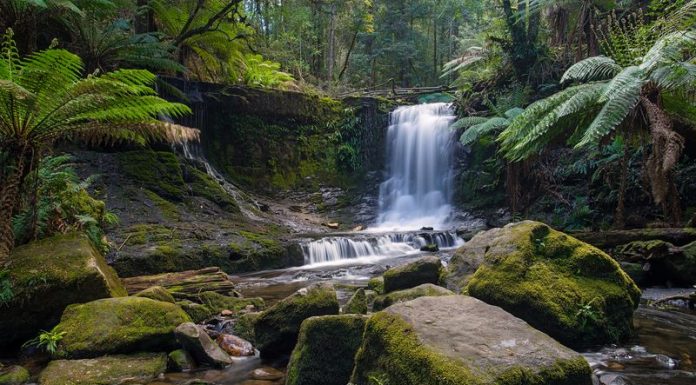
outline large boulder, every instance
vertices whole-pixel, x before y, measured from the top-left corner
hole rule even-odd
[[[124,297],[118,298],[103,299],[83,304],[68,306],[55,330],[65,333],[58,346],[57,356],[68,358],[89,358],[107,354],[115,354],[152,351],[156,352],[175,350],[178,346],[174,333],[175,328],[182,323],[191,321],[189,317],[181,308],[174,304],[140,297]]]
[[[335,290],[332,285],[322,284],[317,284],[299,290],[262,313],[254,322],[255,342],[263,357],[272,357],[290,353],[296,344],[301,324],[306,319],[313,316],[334,315],[339,313],[339,306]]]
[[[3,368],[0,363],[0,385],[20,385],[24,384],[28,382],[30,378],[30,373],[24,367],[16,365]]]
[[[413,288],[391,292],[387,294],[378,296],[375,299],[373,305],[373,311],[377,311],[382,310],[393,304],[408,301],[417,298],[427,296],[438,296],[455,295],[455,293],[447,289],[431,284],[423,284]]]
[[[178,326],[175,331],[177,340],[179,341],[186,351],[190,352],[191,354],[199,364],[222,368],[226,367],[232,363],[231,357],[211,339],[205,331],[199,326],[190,322],[186,322]]]
[[[1,306],[0,327],[0,337],[3,347],[10,348],[36,336],[40,330],[49,330],[58,323],[65,307],[71,304],[88,302],[100,298],[123,296],[127,294],[114,270],[106,264],[104,257],[93,247],[86,236],[76,233],[56,236],[18,247],[13,251],[9,259],[8,276],[11,282],[13,297]]]
[[[131,383],[148,382],[166,371],[167,363],[167,355],[163,354],[143,354],[128,356],[110,356],[93,359],[71,360],[61,360],[51,361],[39,376],[39,385],[121,385],[125,383]]]
[[[497,307],[488,305],[472,297],[458,296],[425,297],[394,305],[372,316],[367,323],[362,344],[355,358],[355,366],[351,382],[357,385],[366,385],[375,383],[409,385],[479,385],[496,384],[515,385],[544,384],[567,385],[592,385],[590,367],[583,357],[517,318]]]
[[[594,247],[538,222],[524,221],[478,234],[469,242],[457,251],[450,262],[448,281],[450,285],[490,304],[499,306],[568,346],[580,348],[623,340],[632,333],[632,314],[639,303],[640,291],[629,277],[611,257]]]
[[[302,324],[297,345],[293,351],[288,367],[286,385],[344,385],[348,383],[353,369],[354,357],[361,343],[367,317],[359,315],[338,315],[336,316],[324,316],[307,318]]]
[[[696,284],[696,242],[691,243],[682,247],[681,254],[667,261],[667,268],[678,283],[685,285],[692,285]]]
[[[388,270],[384,273],[384,293],[411,288],[425,283],[438,284],[440,277],[442,268],[442,264],[440,260],[437,256],[427,256],[413,262],[400,266],[395,267]]]
[[[143,290],[135,294],[136,297],[140,297],[149,298],[158,301],[164,302],[175,303],[175,300],[171,293],[164,288],[160,286],[154,286]]]

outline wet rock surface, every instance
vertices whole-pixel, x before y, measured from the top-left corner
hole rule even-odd
[[[216,343],[215,343],[201,327],[192,323],[183,323],[177,327],[175,331],[176,337],[179,342],[187,352],[188,351],[200,365],[208,365],[214,367],[223,368],[228,365],[232,364],[232,360],[228,354]]]
[[[119,385],[129,382],[145,382],[158,376],[166,370],[167,359],[165,354],[142,354],[130,356],[112,356],[93,359],[71,360],[62,360],[52,361],[39,375],[39,385]]]
[[[385,294],[393,291],[411,288],[425,283],[438,284],[442,267],[442,261],[436,256],[428,256],[408,264],[400,266],[387,270],[384,274],[384,286]]]

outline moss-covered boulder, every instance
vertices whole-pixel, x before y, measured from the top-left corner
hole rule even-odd
[[[189,352],[183,349],[178,349],[169,353],[167,357],[168,357],[167,370],[173,372],[183,372],[192,370],[196,367],[195,362],[193,358],[189,353]]]
[[[440,296],[455,295],[455,293],[447,289],[431,284],[423,284],[413,288],[391,292],[387,294],[381,295],[376,297],[373,304],[373,311],[377,311],[382,310],[396,303],[405,302],[417,298],[427,296]]]
[[[175,303],[175,300],[171,293],[170,293],[164,288],[160,286],[154,286],[147,289],[141,291],[135,294],[136,297],[140,297],[149,298],[158,301],[164,302]]]
[[[260,312],[256,312],[252,313],[245,313],[240,315],[234,322],[233,326],[233,330],[234,334],[254,344],[255,340],[254,324],[261,314]]]
[[[384,277],[380,276],[376,277],[372,277],[368,282],[368,289],[378,294],[383,294],[384,292]]]
[[[632,314],[639,303],[640,291],[629,277],[611,257],[594,247],[538,222],[525,221],[478,234],[454,255],[449,266],[449,283],[490,304],[499,306],[567,345],[578,348],[621,341],[632,333]]]
[[[590,367],[583,357],[555,341],[545,334],[532,328],[528,324],[497,307],[488,305],[472,297],[455,295],[442,297],[425,297],[394,305],[372,316],[367,323],[361,347],[356,355],[355,366],[351,382],[357,385],[382,384],[421,385],[519,385],[542,384],[567,385],[592,385]]]
[[[231,357],[217,344],[212,340],[202,327],[190,322],[186,322],[178,326],[175,330],[176,337],[186,351],[188,351],[200,365],[207,365],[220,368],[224,368],[232,363]]]
[[[210,318],[216,314],[212,309],[207,306],[187,300],[176,302],[176,304],[183,310],[188,314],[193,323],[200,323]]]
[[[30,373],[24,367],[15,365],[15,366],[4,367],[0,367],[0,385],[20,385],[24,384],[28,382],[30,378]]]
[[[342,314],[366,314],[368,310],[368,304],[365,289],[361,288],[354,293],[346,304],[342,309]]]
[[[675,256],[666,261],[667,267],[671,274],[678,283],[684,285],[692,285],[696,284],[696,242],[693,242],[683,247],[682,247],[680,255]]]
[[[383,276],[384,280],[384,292],[388,293],[393,291],[406,289],[427,283],[437,284],[440,278],[442,269],[442,264],[440,260],[437,256],[428,256],[410,263],[392,268],[386,271]]]
[[[50,362],[46,368],[42,371],[39,377],[39,385],[119,385],[130,383],[148,382],[166,371],[167,363],[167,355],[163,354],[143,354],[127,356],[110,356],[93,359],[71,360],[58,360]]]
[[[9,258],[8,277],[13,295],[9,301],[0,304],[0,340],[3,346],[9,348],[36,336],[40,330],[49,330],[58,323],[65,307],[71,304],[88,302],[96,299],[128,295],[114,270],[109,267],[103,257],[91,244],[86,236],[76,233],[51,237],[16,248]]]
[[[178,347],[174,333],[175,328],[182,323],[191,321],[189,317],[178,305],[139,297],[123,297],[99,300],[83,304],[69,306],[65,311],[60,322],[56,327],[56,331],[65,333],[58,347],[58,356],[69,358],[89,358],[107,354],[155,351],[171,351]]]
[[[339,313],[339,306],[335,290],[332,285],[322,284],[317,284],[299,290],[262,313],[254,322],[255,342],[262,355],[266,357],[274,357],[290,353],[296,344],[301,323],[306,319],[313,316],[330,315],[335,315]]]
[[[214,292],[203,292],[198,296],[201,303],[210,308],[216,315],[224,310],[229,310],[236,313],[249,307],[252,311],[259,311],[265,309],[265,303],[263,298],[242,298],[227,296]]]
[[[293,351],[288,367],[286,385],[344,385],[349,383],[355,355],[362,341],[362,337],[367,317],[359,315],[339,315],[337,316],[324,316],[307,318],[302,324],[297,345]]]

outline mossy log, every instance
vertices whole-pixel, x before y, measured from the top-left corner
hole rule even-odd
[[[155,275],[131,277],[122,280],[129,294],[133,294],[154,286],[160,286],[165,288],[178,300],[184,299],[195,300],[200,293],[204,291],[216,292],[220,294],[227,295],[234,291],[235,285],[223,271],[218,267],[212,267],[203,269],[186,271],[175,273],[167,273]]]
[[[597,232],[574,232],[569,234],[582,241],[602,249],[607,249],[637,241],[660,240],[672,243],[676,245],[684,245],[691,242],[696,241],[696,228],[647,228],[645,229],[617,230],[613,230]]]

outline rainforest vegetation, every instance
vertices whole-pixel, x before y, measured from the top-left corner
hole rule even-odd
[[[113,354],[173,351],[168,357],[127,356],[140,366],[187,363],[193,332],[177,325],[216,320],[223,343],[227,325],[258,348],[263,359],[283,357],[289,384],[313,384],[302,379],[336,377],[359,384],[428,384],[431,378],[488,383],[452,361],[420,348],[417,327],[400,324],[398,302],[424,296],[447,296],[461,292],[503,309],[575,350],[625,341],[632,332],[631,318],[640,301],[636,283],[692,286],[696,278],[696,179],[696,0],[0,0],[0,319],[0,358],[42,355],[30,376],[42,385],[66,385],[58,358],[108,360]],[[425,223],[408,236],[398,231],[377,240],[361,232],[379,222],[394,171],[392,127],[399,125],[399,106],[439,103],[429,127],[446,120],[448,142],[440,147],[446,161],[444,197],[446,233]],[[335,289],[320,285],[278,301],[277,292],[263,298],[243,298],[227,275],[329,262],[356,241],[368,245],[348,257],[375,256],[384,244],[410,242],[406,254],[464,247],[439,259],[365,273],[341,272],[345,277],[385,274],[337,302]],[[517,368],[495,374],[496,383],[515,383],[511,372],[540,384],[557,377],[581,385],[590,370],[583,359],[561,345],[548,369],[530,372]],[[396,311],[369,318],[333,318],[339,307],[361,309],[376,299],[381,304],[397,303]],[[114,313],[121,320],[159,319],[161,323],[106,336],[119,327],[89,317]],[[0,360],[0,385],[32,383],[21,366],[4,367]],[[349,361],[334,365],[340,358],[311,345],[319,340],[330,346],[342,336]],[[400,290],[389,290],[391,276],[414,278]],[[321,364],[342,373],[316,372],[309,356],[328,360]],[[230,362],[193,355],[203,366],[224,367]],[[510,225],[505,228],[461,246],[480,230]],[[516,246],[519,252],[498,255],[496,241]],[[271,379],[252,378],[268,385],[282,381],[285,372]],[[287,282],[314,281],[298,274]],[[320,317],[306,323],[304,310]],[[269,300],[279,304],[259,314]],[[384,351],[366,349],[371,340]],[[389,348],[409,355],[388,356]],[[137,293],[158,303],[148,306]],[[696,296],[681,298],[693,307]],[[570,241],[559,230],[577,235]]]

